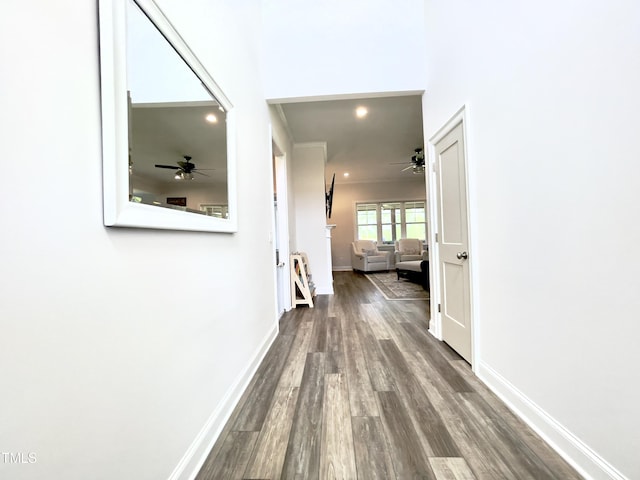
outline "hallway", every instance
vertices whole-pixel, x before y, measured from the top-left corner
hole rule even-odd
[[[299,308],[286,313],[281,320],[280,332],[199,473],[197,480],[222,479],[393,479],[548,479],[569,480],[582,478],[475,378],[468,364],[449,348],[427,333],[428,301],[387,301],[364,276],[350,272],[334,272],[335,296],[317,296],[315,309]]]

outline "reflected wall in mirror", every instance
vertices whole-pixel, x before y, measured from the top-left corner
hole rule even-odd
[[[235,158],[232,105],[152,0],[100,0],[100,32],[103,120],[103,149],[105,208],[105,225],[152,228],[233,232],[237,227],[235,208]],[[185,198],[187,205],[176,205],[170,198]]]

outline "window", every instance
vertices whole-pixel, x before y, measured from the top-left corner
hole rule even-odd
[[[384,203],[380,205],[381,213],[381,233],[382,243],[394,243],[398,238],[402,238],[401,233],[401,203],[396,202],[394,203]]]
[[[426,214],[424,201],[411,201],[407,202],[356,203],[357,229],[357,238],[363,240],[373,240],[381,244],[392,244],[397,240],[403,238],[416,238],[426,240]]]
[[[206,215],[219,218],[228,218],[228,205],[224,204],[225,205],[205,204],[200,204],[200,210],[206,213]]]
[[[358,204],[357,209],[358,239],[367,240],[372,240],[377,241],[378,237],[377,228],[377,219],[378,217],[377,204]]]
[[[406,238],[415,238],[426,239],[426,227],[425,202],[405,202],[406,230]]]

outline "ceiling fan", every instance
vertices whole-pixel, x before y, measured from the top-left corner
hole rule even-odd
[[[190,161],[192,157],[188,155],[183,155],[184,161],[177,161],[175,166],[154,164],[156,168],[162,168],[175,170],[175,174],[174,178],[177,180],[193,180],[194,176],[194,173],[205,176],[209,176],[200,170],[216,170],[214,169],[197,169],[195,164]]]
[[[403,172],[412,169],[414,174],[424,173],[425,161],[424,153],[422,148],[419,147],[414,149],[415,154],[411,158],[409,165],[405,164],[407,162],[391,163],[391,165],[408,165],[400,171]]]

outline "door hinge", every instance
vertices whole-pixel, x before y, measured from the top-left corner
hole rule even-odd
[[[438,240],[438,233],[435,233],[435,241],[437,244]]]
[[[438,307],[438,312],[441,313],[441,305],[439,302]]]

